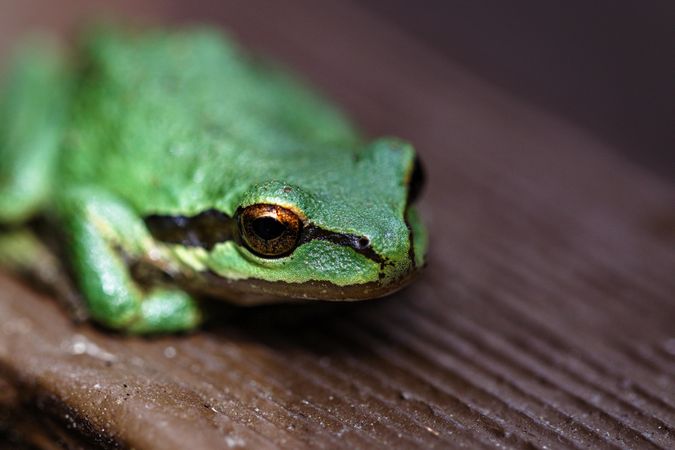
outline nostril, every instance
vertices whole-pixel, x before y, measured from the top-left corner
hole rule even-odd
[[[370,240],[366,237],[362,237],[358,239],[358,242],[357,242],[360,249],[365,249],[369,247],[370,245]]]

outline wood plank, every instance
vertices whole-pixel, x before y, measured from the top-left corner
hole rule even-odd
[[[425,159],[430,181],[422,209],[431,227],[432,247],[428,270],[416,284],[387,300],[325,308],[282,307],[224,312],[222,319],[196,334],[152,339],[126,338],[70,321],[55,302],[4,276],[0,276],[0,385],[12,386],[13,395],[0,395],[0,419],[10,410],[18,428],[40,425],[35,444],[53,439],[70,440],[72,446],[155,448],[452,448],[673,448],[675,444],[675,188],[625,161],[594,137],[475,78],[389,24],[347,2],[316,3],[306,0],[285,3],[262,1],[167,6],[167,21],[205,18],[232,27],[245,43],[296,68],[350,110],[369,132],[402,135],[415,143]]]

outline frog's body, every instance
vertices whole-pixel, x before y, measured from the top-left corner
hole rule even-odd
[[[76,65],[67,65],[51,53],[28,53],[17,63],[1,113],[5,128],[0,128],[0,222],[18,224],[37,214],[51,215],[66,232],[74,272],[92,317],[108,326],[135,332],[175,331],[195,327],[201,317],[191,293],[204,292],[244,304],[293,298],[346,300],[377,297],[398,289],[423,265],[426,240],[423,228],[410,204],[416,156],[410,144],[392,138],[365,142],[340,113],[283,73],[251,62],[220,34],[200,31],[134,34],[101,31],[87,39],[79,51]],[[132,267],[149,268],[162,275],[139,281]]]

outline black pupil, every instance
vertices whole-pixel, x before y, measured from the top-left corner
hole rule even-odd
[[[253,230],[257,236],[264,240],[271,240],[277,238],[283,234],[287,227],[281,222],[271,217],[262,217],[254,220],[252,224]]]

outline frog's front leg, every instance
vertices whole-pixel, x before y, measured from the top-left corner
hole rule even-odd
[[[87,303],[91,316],[100,323],[112,328],[143,334],[181,331],[195,328],[200,322],[201,314],[195,300],[182,290],[175,288],[141,286],[133,279],[125,258],[142,258],[153,244],[152,239],[143,223],[134,212],[121,201],[108,193],[93,188],[73,190],[67,193],[59,208],[67,232],[69,236],[73,268],[78,282]]]

